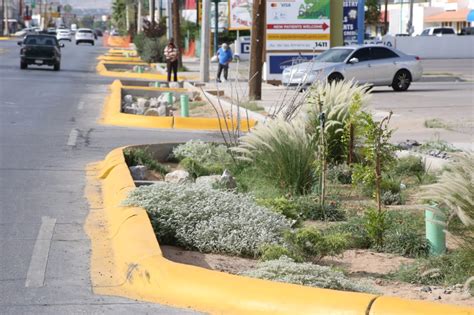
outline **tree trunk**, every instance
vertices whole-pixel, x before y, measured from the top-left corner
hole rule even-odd
[[[265,22],[265,17],[266,1],[262,0],[260,1],[253,1],[253,8],[252,27],[251,40],[250,67],[249,76],[249,98],[252,100],[261,100],[262,71],[263,65],[263,61]]]
[[[181,48],[182,47],[180,29],[180,18],[179,5],[179,1],[177,0],[172,0],[172,22],[173,32],[174,42],[178,50],[178,67],[182,67],[182,63]]]
[[[125,9],[126,17],[126,27],[127,33],[130,29],[130,11],[129,13],[130,9],[130,6],[127,2],[126,7],[126,11]]]
[[[142,15],[142,10],[143,6],[142,4],[142,0],[138,0],[137,15],[136,25],[137,27],[137,34],[141,33],[142,31],[142,20],[143,22]]]
[[[152,25],[152,28],[155,24],[155,0],[149,0],[149,9],[150,21]]]
[[[383,35],[387,34],[388,30],[388,0],[385,0],[384,18],[384,33]]]

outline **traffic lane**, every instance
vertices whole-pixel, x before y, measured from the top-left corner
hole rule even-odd
[[[421,62],[423,67],[424,73],[443,74],[454,74],[469,75],[474,76],[474,59],[422,59]]]

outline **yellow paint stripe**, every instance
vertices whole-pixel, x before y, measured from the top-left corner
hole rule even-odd
[[[330,35],[328,34],[267,34],[267,40],[330,40]]]

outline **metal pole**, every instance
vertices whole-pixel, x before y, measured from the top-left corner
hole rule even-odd
[[[142,20],[143,22],[142,15],[142,0],[138,0],[138,4],[137,21],[137,34],[141,33],[142,31]]]
[[[364,43],[365,29],[365,0],[359,0],[357,10],[358,8],[357,19],[357,25],[358,29],[357,40],[358,44],[361,45]]]
[[[410,36],[412,35],[414,31],[413,22],[413,14],[414,4],[414,0],[410,0],[410,14],[409,21],[407,27],[407,31]]]
[[[149,10],[150,22],[153,24],[151,25],[155,25],[155,0],[149,0]]]
[[[219,16],[219,12],[218,8],[219,0],[215,0],[214,3],[215,3],[214,14],[215,18],[214,23],[214,52],[217,51],[218,47],[218,26]]]
[[[201,34],[201,41],[200,64],[200,80],[204,82],[209,82],[209,51],[210,45],[209,41],[210,31],[210,0],[202,0],[202,11]]]
[[[6,35],[4,33],[4,27],[5,21],[4,19],[5,15],[4,10],[5,12],[5,0],[2,0],[1,8],[2,10],[2,15],[0,16],[1,22],[1,29],[2,35]]]
[[[343,0],[331,0],[330,3],[330,46],[332,47],[339,46],[343,46]]]
[[[173,39],[173,30],[171,8],[171,1],[173,0],[165,0],[167,1],[166,14],[167,18],[166,22],[167,26],[167,37],[169,41],[172,37]]]

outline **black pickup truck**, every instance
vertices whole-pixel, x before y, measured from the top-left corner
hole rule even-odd
[[[20,54],[21,56],[21,60],[20,65],[21,69],[26,69],[31,64],[42,66],[45,65],[53,66],[55,71],[60,71],[61,55],[60,47],[64,47],[64,44],[60,44],[57,40],[55,36],[44,34],[35,34],[33,35],[27,35],[23,41],[18,42],[18,46],[22,46]]]

